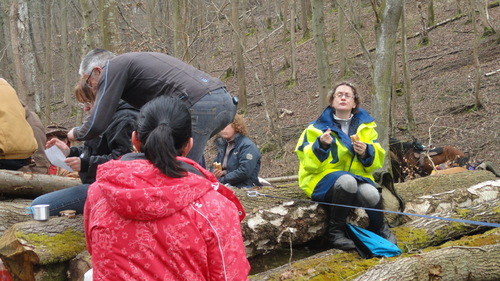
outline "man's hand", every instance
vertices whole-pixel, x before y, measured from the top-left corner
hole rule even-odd
[[[61,150],[66,157],[70,154],[70,149],[67,145],[67,144],[57,138],[53,138],[46,143],[46,149],[47,149],[55,145],[56,146]]]
[[[67,157],[64,162],[74,171],[79,172],[81,169],[81,159],[78,157]]]

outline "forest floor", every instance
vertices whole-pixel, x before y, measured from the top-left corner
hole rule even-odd
[[[500,72],[489,76],[483,74],[500,70],[500,7],[496,6],[489,10],[491,22],[498,34],[479,39],[479,59],[482,72],[478,97],[484,107],[478,110],[474,109],[475,100],[474,89],[476,70],[473,54],[474,38],[473,26],[466,15],[429,30],[430,44],[426,46],[418,46],[420,27],[419,12],[414,1],[407,1],[408,56],[410,67],[412,101],[417,127],[411,135],[406,128],[406,113],[404,96],[395,96],[393,136],[406,141],[416,138],[424,144],[436,146],[451,145],[469,153],[474,161],[491,161],[496,168],[500,167]],[[294,152],[297,141],[303,129],[320,114],[314,43],[312,39],[300,41],[297,46],[297,82],[290,86],[291,69],[285,67],[290,51],[289,40],[283,40],[283,30],[278,28],[280,23],[275,24],[276,31],[263,42],[263,38],[273,29],[265,29],[265,6],[254,10],[254,17],[246,21],[257,26],[258,33],[246,36],[245,73],[247,82],[248,108],[246,115],[250,138],[263,150],[260,176],[264,178],[296,175],[298,168],[298,160]],[[370,74],[368,61],[362,54],[358,36],[351,29],[346,33],[348,61],[351,75],[343,80],[354,82],[362,98],[362,106],[370,112],[370,91],[373,84]],[[233,64],[230,50],[217,50],[208,46],[202,59],[208,60],[197,65],[214,76],[222,77]],[[333,82],[340,80],[338,47],[333,37],[337,37],[337,13],[325,8],[325,23]],[[373,10],[368,4],[359,11],[362,27],[363,40],[373,59],[375,46]],[[458,16],[455,1],[435,1],[436,23]],[[270,95],[274,92],[276,96],[276,110],[281,117],[274,125],[280,128],[271,133],[263,94]],[[233,76],[223,80],[234,96],[238,93],[237,78]],[[210,140],[206,150],[206,158],[209,165],[215,154],[214,144]],[[397,81],[402,83],[401,49],[398,44]],[[74,121],[61,111],[60,124],[72,127]],[[269,60],[274,69],[271,77],[269,69],[263,70],[262,66],[268,66]],[[220,34],[227,37],[219,40],[232,40],[228,32]],[[214,41],[207,40],[206,45],[211,47]],[[278,130],[281,135],[281,140],[274,135]],[[302,31],[298,30],[296,36],[300,39]],[[483,30],[479,25],[479,33]]]
[[[396,138],[408,141],[415,137],[424,144],[436,146],[451,145],[469,153],[472,161],[491,161],[496,168],[500,168],[500,72],[487,77],[483,74],[500,69],[500,47],[499,43],[500,7],[490,9],[491,22],[497,31],[495,35],[483,38],[479,41],[479,58],[482,73],[480,82],[479,99],[484,107],[479,110],[472,109],[475,103],[474,89],[476,70],[473,54],[473,27],[465,16],[433,29],[429,31],[430,45],[423,47],[418,46],[419,37],[413,35],[420,31],[418,19],[413,16],[420,14],[413,4],[407,4],[407,22],[409,39],[407,45],[411,76],[411,88],[414,113],[417,129],[411,135],[406,128],[406,110],[403,96],[396,96],[394,127],[393,133]],[[300,134],[307,124],[319,116],[318,95],[314,42],[310,40],[297,47],[298,83],[292,87],[287,86],[287,80],[290,76],[290,69],[276,73],[276,77],[278,112],[289,111],[279,121],[283,143],[278,149],[263,154],[261,173],[261,177],[274,177],[297,174],[298,160],[294,152]],[[349,60],[352,76],[345,79],[354,83],[362,97],[362,106],[370,111],[370,91],[372,84],[366,60],[363,56],[356,35],[351,32],[352,41],[348,48]],[[259,88],[249,88],[249,110],[246,116],[250,129],[250,136],[259,146],[263,147],[270,135],[263,124],[268,124]],[[273,41],[270,55],[273,59],[274,69],[279,69],[279,63],[284,64],[284,58],[289,47],[283,44],[279,35]],[[454,6],[441,3],[447,1],[435,1],[436,23],[456,16]],[[372,33],[365,40],[366,48],[371,49],[375,46],[372,17],[363,17],[366,21],[363,25],[366,33]],[[338,50],[332,48],[330,58],[333,77],[340,77],[339,69]],[[334,34],[337,20],[325,11],[326,34]],[[402,83],[401,57],[398,55],[398,80]],[[253,70],[247,71],[247,81],[252,80]],[[364,8],[362,12],[373,13],[372,8]],[[270,95],[272,90],[268,87],[265,92]],[[397,54],[401,54],[399,46]],[[256,53],[254,59],[259,59]]]

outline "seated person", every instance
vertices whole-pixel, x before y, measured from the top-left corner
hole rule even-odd
[[[230,190],[219,184],[214,176],[192,160],[185,157],[193,146],[191,134],[191,115],[184,103],[176,97],[160,96],[141,107],[137,130],[132,135],[132,142],[139,153],[126,154],[120,160],[113,160],[101,165],[96,182],[90,186],[84,214],[84,223],[87,249],[92,258],[93,280],[247,280],[250,267],[246,256],[240,224],[245,214],[238,199]]]
[[[350,82],[340,82],[328,93],[327,98],[329,105],[317,119],[309,124],[302,133],[297,144],[295,151],[299,159],[299,184],[309,198],[315,201],[335,204],[329,207],[330,214],[328,218],[328,239],[332,247],[341,250],[355,250],[355,243],[346,235],[347,219],[351,208],[346,206],[357,206],[374,209],[382,209],[383,205],[382,197],[375,184],[373,174],[378,169],[383,167],[385,151],[379,142],[374,119],[367,111],[360,107],[361,99],[355,87]],[[372,210],[366,210],[369,220],[369,230],[396,244],[396,239],[390,230],[383,212]]]
[[[244,187],[261,186],[258,176],[260,169],[260,164],[261,154],[257,147],[247,136],[247,128],[243,116],[237,113],[232,123],[227,126],[219,133],[221,137],[217,143],[218,152],[214,160],[214,164],[220,164],[221,167],[212,167],[212,172],[221,183],[241,188]]]
[[[95,181],[96,173],[98,165],[113,159],[117,159],[123,155],[132,151],[132,145],[130,137],[135,128],[136,120],[138,113],[137,109],[122,101],[121,101],[117,110],[114,114],[112,122],[101,136],[85,142],[83,145],[78,146],[68,147],[67,143],[57,138],[51,139],[47,144],[47,148],[56,145],[66,156],[65,163],[75,171],[79,173],[80,178],[83,184],[42,195],[36,198],[32,201],[32,205],[43,204],[50,204],[50,216],[59,215],[59,212],[65,210],[75,210],[77,214],[81,214],[86,200],[88,186]],[[81,104],[86,113],[92,108],[95,97],[93,93],[88,90],[84,80],[79,82],[75,88],[75,94],[77,99]]]
[[[47,142],[54,138],[57,138],[64,142],[68,147],[71,146],[71,142],[68,139],[67,135],[68,129],[62,126],[56,125],[48,125],[46,129],[46,136]]]
[[[71,146],[71,142],[68,140],[67,135],[68,129],[62,126],[54,125],[49,125],[46,129],[46,137],[47,143],[53,139],[56,138],[62,141],[69,147]],[[74,175],[75,174],[65,169],[58,167],[54,165],[50,165],[48,174],[52,175],[65,176],[69,176],[73,177]],[[76,177],[78,177],[78,174],[76,174]]]
[[[28,109],[28,108],[22,101],[21,103],[25,109],[27,122],[29,123],[33,131],[38,147],[36,152],[31,156],[30,161],[27,165],[22,167],[19,171],[43,174],[47,174],[50,166],[50,163],[45,153],[46,137],[44,130],[44,127],[38,115],[34,112]]]
[[[37,142],[35,138],[33,130],[26,119],[26,111],[20,101],[15,90],[6,80],[0,77],[0,93],[2,97],[0,104],[0,169],[17,170],[30,163],[32,154],[37,150]]]

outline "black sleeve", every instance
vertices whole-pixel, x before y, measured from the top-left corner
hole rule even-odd
[[[106,66],[103,69],[100,75],[98,83],[95,103],[88,116],[81,126],[74,128],[73,133],[76,140],[88,140],[93,138],[104,132],[112,120],[113,115],[117,108],[127,81],[127,71],[123,71],[120,64],[116,65],[108,61]]]

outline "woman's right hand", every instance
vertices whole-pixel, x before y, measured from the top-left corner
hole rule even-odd
[[[321,147],[325,149],[329,147],[332,143],[333,142],[333,138],[331,135],[331,129],[327,129],[320,137],[320,143]]]
[[[61,150],[66,157],[70,154],[70,148],[62,141],[57,138],[53,138],[46,143],[46,149],[47,149],[55,145]]]

